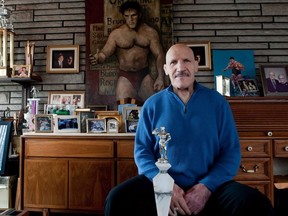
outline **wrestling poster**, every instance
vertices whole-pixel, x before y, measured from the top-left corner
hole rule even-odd
[[[113,109],[116,101],[115,96],[115,90],[118,77],[119,68],[119,64],[116,53],[105,59],[104,63],[92,64],[91,61],[91,57],[102,50],[107,41],[109,35],[113,30],[126,23],[122,15],[119,10],[120,6],[124,1],[86,0],[86,45],[86,74],[85,78],[86,88],[86,105],[97,104],[107,104],[109,109]],[[164,52],[173,44],[172,30],[172,0],[165,0],[160,1],[156,0],[144,1],[138,0],[142,9],[142,15],[143,21],[156,30],[159,34]],[[149,58],[149,69],[153,79],[156,75],[155,64],[152,54]]]

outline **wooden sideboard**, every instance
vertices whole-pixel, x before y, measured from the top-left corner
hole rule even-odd
[[[113,186],[137,174],[137,170],[133,159],[134,135],[122,133],[116,134],[50,134],[28,133],[21,136],[20,178],[21,182],[21,208],[33,211],[43,211],[43,215],[48,215],[50,211],[65,212],[81,212],[97,214],[103,213],[104,202],[107,194]],[[241,166],[235,180],[257,188],[267,196],[273,203],[274,197],[274,181],[278,181],[274,176],[275,169],[274,162],[279,158],[288,160],[288,98],[277,98],[262,97],[252,98],[245,97],[238,98],[226,98],[230,103],[240,137],[242,156]]]
[[[42,211],[44,215],[49,215],[49,211],[62,212],[69,212],[73,213],[82,212],[94,214],[99,214],[103,213],[103,208],[106,196],[113,186],[138,173],[133,158],[134,134],[120,134],[116,135],[106,134],[55,134],[28,133],[21,136],[20,178],[21,182],[20,187],[21,195],[20,208],[32,211]]]

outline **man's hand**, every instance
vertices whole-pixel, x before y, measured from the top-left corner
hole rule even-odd
[[[89,54],[90,63],[91,65],[95,65],[98,64],[99,54],[99,50],[98,48],[96,54],[92,55],[94,54]]]
[[[200,183],[195,185],[190,189],[187,191],[184,197],[190,211],[188,211],[196,215],[204,208],[206,203],[211,195],[211,191],[203,184]]]
[[[163,79],[158,76],[154,83],[154,91],[158,92],[159,91],[163,89],[164,89],[164,83]]]
[[[171,201],[170,206],[169,215],[172,216],[174,215],[174,209],[179,213],[183,215],[191,215],[191,210],[190,212],[189,208],[186,203],[186,200],[184,199],[185,193],[178,185],[174,184],[173,188]]]

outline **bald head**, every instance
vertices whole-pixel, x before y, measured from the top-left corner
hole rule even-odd
[[[168,50],[166,54],[166,62],[167,64],[170,60],[171,62],[171,57],[177,55],[181,53],[185,53],[187,58],[192,59],[196,60],[195,59],[194,54],[191,48],[184,44],[174,44],[176,45],[172,45]]]

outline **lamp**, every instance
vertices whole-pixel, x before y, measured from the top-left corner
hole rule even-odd
[[[11,20],[9,20],[10,14],[11,14],[11,10],[5,7],[5,0],[1,0],[0,2],[2,6],[0,8],[0,77],[7,77],[11,74],[8,74],[13,67],[14,61],[14,27]],[[10,67],[8,65],[8,40],[10,43],[9,59]]]

